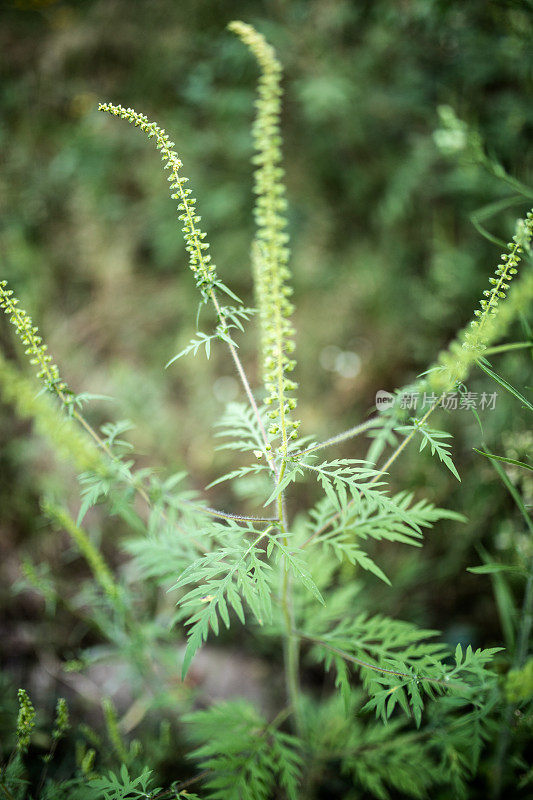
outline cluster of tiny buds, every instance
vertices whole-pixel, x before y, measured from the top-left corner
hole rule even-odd
[[[47,345],[43,343],[42,338],[38,333],[38,328],[34,326],[31,318],[24,309],[20,308],[18,299],[13,296],[13,290],[7,288],[7,281],[0,281],[0,306],[5,312],[15,329],[18,336],[25,348],[25,353],[29,358],[30,364],[38,367],[37,377],[43,382],[47,389],[56,394],[61,394],[61,400],[68,405],[73,400],[73,396],[70,392],[65,382],[61,379],[57,365],[53,361],[52,357],[47,351]]]
[[[252,27],[237,21],[229,26],[252,51],[261,67],[259,83],[259,97],[256,103],[257,113],[253,128],[255,151],[253,162],[257,167],[254,173],[254,189],[256,196],[255,217],[257,228],[256,273],[256,287],[262,327],[263,375],[267,395],[265,403],[269,408],[268,416],[272,421],[268,433],[274,437],[280,433],[294,439],[298,437],[299,421],[290,421],[285,417],[296,408],[296,399],[290,395],[298,386],[286,375],[294,370],[296,362],[290,357],[294,350],[294,330],[289,318],[294,310],[289,298],[293,292],[288,283],[290,275],[287,265],[289,255],[285,213],[287,204],[284,196],[285,190],[282,178],[279,120],[281,101],[281,66],[272,47]]]
[[[31,734],[35,724],[35,710],[31,702],[27,693],[24,689],[18,689],[18,695],[19,709],[16,732],[17,738],[17,747],[19,751],[26,752],[30,744]]]
[[[65,698],[59,698],[56,707],[56,715],[54,723],[54,727],[52,736],[55,740],[62,738],[66,732],[70,727],[68,707]]]
[[[517,273],[517,267],[521,259],[524,247],[528,245],[532,237],[533,231],[533,212],[528,212],[519,232],[507,246],[510,252],[501,255],[501,260],[495,271],[495,277],[488,278],[493,288],[483,291],[484,297],[480,302],[481,308],[473,312],[478,319],[473,321],[472,327],[477,328],[487,316],[495,314],[500,300],[505,298],[511,280]]]
[[[260,34],[251,26],[240,21],[229,22],[228,29],[240,37],[243,42],[253,51],[264,72],[276,71],[280,71],[281,67],[276,57],[274,48],[266,41],[264,37]]]
[[[300,425],[300,421],[296,420],[288,423],[293,429],[288,438],[291,439],[296,439],[298,436],[298,429]],[[274,424],[269,427],[268,432],[269,434],[274,436],[278,435],[281,431],[280,427]]]
[[[273,421],[280,417],[282,410],[284,417],[297,407],[296,399],[288,394],[297,390],[297,383],[289,378],[286,374],[293,371],[296,365],[296,361],[290,357],[295,347],[293,339],[293,329],[288,317],[292,310],[292,306],[288,301],[286,292],[277,315],[274,307],[269,314],[265,314],[264,324],[266,329],[264,334],[265,344],[264,374],[265,380],[265,387],[268,393],[264,404],[270,407],[268,414],[269,418]],[[289,438],[296,438],[299,421],[292,421],[284,420],[285,425],[289,425],[293,428]],[[269,430],[270,435],[275,435],[279,433],[279,426],[274,421]]]
[[[126,120],[146,133],[149,139],[155,137],[157,149],[161,151],[161,156],[165,169],[171,170],[168,179],[170,183],[171,198],[178,201],[179,220],[183,223],[182,231],[189,256],[189,265],[195,276],[197,285],[205,299],[209,296],[216,281],[216,266],[211,261],[211,256],[206,252],[210,246],[205,240],[207,234],[196,227],[202,218],[196,213],[196,201],[190,189],[184,186],[189,180],[178,173],[183,165],[174,148],[175,144],[164,130],[154,122],[150,122],[145,115],[138,113],[133,109],[101,102],[98,109]]]

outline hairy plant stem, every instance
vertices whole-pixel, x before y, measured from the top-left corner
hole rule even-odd
[[[282,438],[282,449],[283,459],[287,459],[288,440],[287,435],[285,409],[284,380],[284,369],[281,354],[283,350],[283,340],[281,318],[281,309],[276,305],[275,325],[276,335],[276,347],[279,354],[277,362],[278,404],[279,419]]]
[[[533,346],[533,341],[526,341],[520,342],[510,343],[502,345],[491,347],[483,351],[483,356],[492,355],[510,351],[512,350],[527,349],[531,349]]]
[[[354,438],[360,434],[368,430],[381,424],[381,419],[378,417],[374,417],[366,421],[334,436],[322,442],[314,444],[303,450],[292,454],[292,458],[298,458],[322,448],[336,444],[346,440],[350,438]]]
[[[292,583],[286,556],[285,555],[282,583],[282,610],[285,626],[284,649],[284,664],[287,696],[289,704],[293,708],[295,717],[295,725],[297,732],[301,731],[300,687],[299,672],[299,638],[295,632],[294,609],[292,599]],[[279,493],[277,500],[279,528],[283,536],[283,545],[288,548],[287,532],[288,528],[288,518],[283,493]],[[283,461],[279,473],[278,486],[282,479],[286,468],[286,462]]]
[[[229,348],[239,376],[253,412],[258,424],[265,447],[265,454],[270,468],[277,478],[277,473],[276,466],[270,452],[270,446],[260,413],[242,364],[234,346],[231,342],[227,342]],[[225,327],[226,325],[226,319],[222,313],[214,289],[211,289],[210,296],[214,305],[220,324]]]
[[[227,343],[229,348],[242,384],[260,428],[265,447],[265,453],[271,469],[275,469],[273,462],[269,453],[269,445],[266,434],[258,409],[255,399],[235,347],[229,340]],[[196,233],[195,222],[187,196],[184,190],[175,167],[173,171],[176,183],[179,187],[179,193],[189,223],[190,229],[194,232],[192,236],[198,259],[198,263],[203,264],[204,262],[201,243]],[[209,296],[213,303],[220,324],[223,328],[227,328],[227,321],[221,309],[213,286],[211,285],[209,291]]]
[[[295,635],[302,639],[321,645],[330,651],[340,656],[346,661],[348,661],[358,666],[362,667],[382,673],[406,678],[410,681],[414,679],[412,674],[385,668],[362,660],[352,655],[346,651],[331,644],[325,639],[308,635],[300,631],[294,631]],[[454,682],[432,678],[420,674],[416,676],[417,680],[426,682],[431,684],[440,685],[449,688],[454,686]]]

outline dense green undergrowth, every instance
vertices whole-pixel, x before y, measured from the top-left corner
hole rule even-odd
[[[26,692],[19,691],[18,721],[13,721],[0,783],[6,797],[190,797],[243,798],[349,796],[468,796],[477,779],[497,796],[507,784],[530,785],[525,751],[531,731],[531,663],[528,652],[533,596],[527,474],[532,468],[516,435],[493,454],[485,441],[485,417],[496,392],[506,395],[523,414],[532,411],[525,382],[516,385],[500,374],[492,357],[515,350],[524,365],[531,354],[530,312],[533,282],[526,262],[533,225],[531,211],[518,222],[472,320],[415,383],[386,397],[376,413],[344,432],[321,442],[295,418],[300,390],[293,377],[296,364],[280,130],[281,68],[272,49],[252,27],[232,22],[233,31],[252,49],[261,70],[254,128],[256,233],[252,248],[255,307],[242,303],[231,285],[231,271],[215,267],[181,160],[167,132],[135,110],[106,102],[99,108],[134,125],[156,145],[167,171],[199,297],[196,335],[167,363],[169,369],[227,346],[241,385],[242,400],[229,403],[217,428],[218,447],[236,458],[228,473],[212,481],[205,496],[194,490],[182,471],[166,476],[133,458],[127,420],[95,425],[88,421],[98,396],[77,393],[61,375],[31,319],[6,283],[1,284],[1,303],[44,390],[38,394],[34,381],[3,356],[0,362],[1,394],[78,470],[82,501],[73,516],[58,485],[43,499],[42,512],[50,531],[64,532],[93,575],[74,597],[63,594],[43,564],[24,561],[25,582],[40,591],[50,612],[61,605],[90,632],[88,646],[60,665],[64,674],[83,676],[99,663],[113,665],[115,684],[127,686],[132,696],[120,719],[110,699],[103,698],[104,731],[85,725],[70,729],[65,703],[60,700],[52,728],[34,728],[34,709]],[[487,648],[449,642],[381,601],[394,579],[387,553],[403,546],[421,548],[424,532],[437,523],[444,538],[465,518],[402,485],[391,491],[388,482],[412,442],[460,481],[449,434],[432,421],[459,408],[478,419],[477,449],[514,501],[518,520],[509,559],[501,562],[480,549],[481,565],[471,571],[491,576],[505,640]],[[195,665],[218,638],[266,661],[261,697],[209,702]],[[485,152],[479,139],[448,107],[441,108],[440,147],[469,153],[474,162],[507,176]],[[119,520],[129,531],[121,543],[127,562],[116,574],[102,554],[91,515],[105,507],[104,526]],[[251,384],[239,353],[258,319],[263,387]],[[230,482],[228,510],[211,507],[209,489]],[[478,395],[465,385],[474,369],[488,378],[488,389]],[[364,441],[362,457],[338,457],[334,448]],[[509,202],[526,204],[532,193],[516,180]],[[143,722],[147,732],[141,741],[126,735]],[[308,506],[292,502],[306,488]],[[519,329],[520,341],[509,341],[507,331]]]

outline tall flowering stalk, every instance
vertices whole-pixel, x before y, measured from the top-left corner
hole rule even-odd
[[[58,366],[54,363],[52,357],[47,350],[47,346],[43,341],[29,314],[19,305],[19,300],[15,297],[12,289],[8,288],[7,281],[3,280],[0,283],[0,308],[3,309],[10,322],[15,328],[16,333],[25,348],[25,353],[29,358],[29,363],[37,368],[37,376],[49,391],[58,396],[64,404],[68,405],[72,400],[72,395],[65,382],[61,379]]]
[[[17,737],[17,750],[22,753],[27,752],[31,739],[32,732],[35,726],[35,721],[36,713],[33,705],[27,693],[24,689],[18,689],[18,695],[19,709],[17,721],[16,735]]]
[[[37,367],[37,376],[47,390],[57,397],[70,416],[76,419],[101,449],[114,461],[114,456],[107,445],[93,428],[88,423],[80,412],[78,399],[61,377],[58,368],[49,352],[47,347],[39,333],[39,329],[34,325],[31,317],[20,305],[12,290],[8,288],[7,281],[3,280],[0,284],[0,305],[14,327],[15,331],[25,348],[25,353],[28,357],[31,365]],[[73,449],[81,454],[81,449],[71,435],[72,431],[67,428],[64,432],[64,441],[65,445],[72,438]],[[0,362],[0,379],[6,366]],[[43,420],[49,416],[43,410]]]
[[[230,326],[242,328],[238,318],[242,306],[236,309],[222,308],[215,292],[216,287],[238,300],[217,277],[216,267],[207,251],[209,247],[205,233],[197,226],[201,219],[196,210],[196,199],[191,196],[192,192],[186,185],[189,179],[181,175],[182,162],[174,148],[175,144],[164,130],[154,122],[150,122],[146,116],[133,109],[107,103],[100,103],[99,110],[126,120],[146,133],[149,139],[155,138],[156,147],[160,151],[164,167],[170,171],[169,179],[171,192],[171,198],[178,201],[179,220],[183,223],[182,230],[189,259],[189,265],[195,276],[196,284],[200,291],[204,302],[211,300],[214,306],[218,320],[217,336],[227,343],[243,386],[261,431],[266,456],[271,469],[275,472],[275,466],[269,452],[271,448],[262,420],[234,343],[228,333]]]
[[[253,129],[254,144],[256,152],[252,162],[256,165],[254,190],[256,194],[255,217],[257,229],[253,252],[253,256],[257,301],[260,312],[264,384],[267,392],[265,403],[272,408],[268,413],[273,422],[268,432],[273,436],[280,435],[282,455],[286,457],[289,438],[296,438],[299,421],[289,421],[290,412],[297,406],[293,393],[298,385],[287,376],[297,364],[292,357],[294,349],[294,329],[290,318],[294,308],[290,300],[292,290],[288,283],[290,276],[288,265],[289,254],[287,233],[285,188],[282,180],[284,172],[281,166],[280,129],[281,89],[280,85],[282,70],[274,50],[253,27],[236,20],[228,26],[249,48],[258,62],[261,72],[258,85],[257,111]]]
[[[533,275],[529,271],[520,282],[512,287],[508,299],[507,292],[511,280],[517,273],[517,267],[533,236],[533,209],[517,222],[518,232],[508,245],[509,253],[502,255],[493,277],[488,279],[494,289],[485,291],[478,310],[474,311],[474,318],[438,356],[436,363],[416,385],[416,393],[432,392],[436,398],[418,424],[423,425],[440,404],[445,394],[456,389],[458,384],[465,380],[472,367],[491,344],[501,338],[511,323],[519,314],[527,311],[533,298]],[[402,440],[380,469],[373,482],[385,474],[415,436],[417,431],[416,427]],[[342,516],[337,511],[316,530],[303,545],[306,546]],[[357,432],[356,427],[345,434]],[[499,301],[505,298],[506,302],[501,306]],[[341,433],[339,440],[345,437]]]
[[[264,403],[270,407],[269,416],[272,421],[268,434],[281,437],[281,464],[276,474],[279,527],[284,547],[288,548],[289,525],[282,488],[282,483],[286,469],[289,439],[297,438],[300,421],[290,419],[290,413],[296,406],[295,391],[298,385],[287,376],[297,365],[291,354],[295,351],[294,328],[291,321],[293,306],[290,300],[292,289],[289,284],[290,272],[288,266],[289,254],[287,233],[285,188],[282,181],[280,117],[281,103],[281,67],[274,50],[254,28],[240,21],[234,21],[228,26],[249,48],[259,64],[260,70],[253,135],[256,152],[252,162],[258,166],[254,173],[254,190],[257,197],[254,210],[256,233],[252,251],[256,295],[261,325],[261,346],[263,362],[263,378],[267,395]],[[295,634],[295,622],[289,561],[285,555],[281,592],[281,603],[285,626],[284,653],[287,693],[295,712],[297,728],[301,726],[299,671],[299,641]]]
[[[188,640],[182,667],[184,676],[193,656],[211,634],[249,617],[283,635],[288,704],[269,724],[244,704],[226,704],[188,715],[198,747],[193,755],[203,761],[206,788],[221,796],[272,796],[278,791],[288,798],[314,795],[313,757],[317,752],[336,765],[339,759],[339,730],[348,758],[340,766],[366,789],[384,797],[387,783],[400,792],[408,785],[421,797],[432,782],[442,783],[443,763],[427,767],[420,745],[438,717],[440,736],[427,744],[433,750],[445,742],[457,791],[464,785],[460,767],[482,748],[485,714],[491,713],[498,678],[485,667],[499,648],[485,650],[455,649],[455,666],[446,647],[433,641],[434,633],[382,615],[352,613],[360,588],[338,584],[339,560],[390,581],[363,546],[366,539],[419,545],[423,529],[438,519],[458,519],[458,515],[412,499],[407,491],[390,496],[381,478],[419,432],[448,467],[457,474],[442,438],[447,434],[423,426],[440,401],[438,397],[420,421],[396,431],[409,433],[380,468],[349,458],[310,463],[307,455],[376,427],[384,427],[383,447],[397,424],[392,415],[388,430],[375,418],[297,453],[288,440],[297,437],[298,423],[291,420],[296,386],[288,376],[294,367],[284,189],[282,183],[279,118],[281,68],[271,47],[252,27],[236,21],[230,27],[253,52],[261,68],[254,134],[257,232],[253,251],[257,299],[261,315],[263,367],[272,434],[280,444],[274,454],[228,329],[238,327],[249,309],[220,306],[216,294],[230,291],[218,280],[187,180],[181,174],[182,163],[165,131],[132,109],[102,103],[101,110],[126,120],[153,139],[169,174],[171,196],[177,203],[190,265],[203,302],[212,301],[219,321],[214,336],[201,335],[191,346],[217,337],[227,342],[256,417],[237,403],[222,424],[228,447],[264,460],[231,472],[213,483],[260,474],[268,462],[275,487],[265,505],[277,501],[277,516],[250,516],[218,511],[196,501],[194,493],[175,491],[180,473],[163,482],[146,469],[134,471],[112,448],[119,425],[103,441],[81,416],[82,397],[70,393],[32,322],[4,282],[0,284],[0,303],[12,321],[41,380],[69,408],[58,426],[54,405],[0,356],[0,390],[22,415],[31,416],[56,447],[69,453],[79,467],[95,474],[83,476],[84,496],[80,516],[103,497],[111,501],[111,508],[137,527],[136,511],[129,503],[135,490],[150,510],[146,527],[149,534],[131,548],[142,575],[162,577],[179,572],[174,588],[180,590],[178,619],[185,620]],[[440,385],[443,392],[464,378],[473,365],[533,295],[533,275],[526,274],[499,308],[533,232],[532,212],[520,224],[507,256],[503,256],[467,336],[462,333],[426,377],[427,386]],[[45,512],[75,541],[112,606],[119,643],[139,647],[134,607],[87,536],[60,505],[45,504]],[[385,721],[400,707],[418,727],[426,700],[438,703],[426,727],[411,737],[400,735],[391,759],[371,756],[369,783],[362,744],[383,741],[383,734],[366,720],[351,731],[353,711],[361,709],[361,689],[352,690],[348,669],[357,670],[369,699],[362,712],[373,709]],[[336,707],[329,702],[316,711],[301,699],[298,656],[301,642],[312,648],[311,657],[336,673],[335,684],[344,697],[347,725],[336,715],[332,740],[316,741],[313,718],[326,721]],[[290,526],[283,493],[306,469],[317,477],[325,494],[298,526]],[[28,696],[21,690],[17,734],[19,754],[27,752],[36,715]],[[111,703],[103,701],[108,737],[122,762],[132,761],[118,730],[116,713]],[[59,700],[49,756],[69,725],[66,704]],[[459,705],[476,710],[471,744],[457,727]],[[290,714],[303,741],[277,729]],[[71,417],[79,421],[100,449],[81,441]],[[140,784],[146,796],[146,781],[129,779],[125,763],[120,775],[126,789]],[[115,775],[111,784],[96,778],[101,795],[117,787]],[[323,612],[310,602],[310,595],[323,604],[323,590],[329,603]],[[85,776],[92,767],[89,752],[81,764]],[[101,450],[111,458],[113,469],[107,471]],[[207,522],[201,513],[224,520]],[[44,771],[37,794],[45,784]],[[278,578],[280,592],[272,591]]]
[[[428,377],[421,383],[420,388],[429,388],[433,391],[440,391],[440,395],[424,414],[421,423],[425,421],[441,403],[444,393],[456,389],[457,385],[465,379],[471,367],[483,354],[490,343],[497,338],[503,328],[518,312],[521,300],[530,299],[532,286],[530,277],[516,290],[512,301],[507,301],[504,307],[509,313],[504,315],[500,314],[500,301],[506,298],[510,282],[516,274],[524,249],[528,249],[533,235],[533,210],[517,223],[518,232],[507,245],[509,252],[502,254],[493,276],[488,279],[493,288],[484,290],[479,309],[474,310],[474,318],[470,324],[450,345],[448,349],[438,355],[438,369],[429,371]],[[382,473],[389,468],[414,435],[414,430],[401,443],[382,468]]]
[[[533,295],[533,276],[527,272],[521,279],[521,283],[512,286],[508,298],[507,293],[511,281],[517,273],[524,250],[528,248],[533,236],[533,210],[528,212],[525,218],[517,221],[518,233],[508,245],[509,252],[502,254],[493,276],[489,278],[492,288],[484,291],[484,296],[480,302],[480,308],[474,311],[474,319],[438,357],[437,362],[438,369],[431,370],[426,380],[421,384],[421,388],[426,385],[434,392],[446,392],[452,390],[457,383],[464,380],[472,366],[491,344],[500,338],[512,320],[520,314],[526,312]],[[500,303],[505,297],[506,303]]]
[[[493,276],[488,279],[492,287],[483,291],[484,296],[480,303],[480,309],[475,310],[474,314],[477,319],[472,323],[473,335],[469,338],[473,338],[477,341],[482,340],[482,331],[488,319],[496,314],[500,300],[504,299],[510,283],[513,278],[518,272],[517,268],[524,250],[528,247],[533,235],[533,211],[529,211],[524,219],[519,221],[517,233],[507,245],[509,252],[503,254]]]
[[[196,210],[196,199],[191,196],[192,190],[186,186],[189,179],[181,175],[182,162],[174,149],[174,145],[167,133],[154,122],[150,122],[146,116],[133,109],[107,103],[100,103],[99,110],[124,119],[142,130],[150,139],[155,138],[156,148],[160,150],[164,168],[170,171],[169,179],[171,191],[171,198],[178,201],[179,220],[183,223],[182,230],[189,256],[189,265],[193,273],[204,300],[209,299],[217,278],[215,265],[211,260],[211,256],[206,252],[209,248],[209,243],[205,241],[206,235],[198,226],[201,219]]]

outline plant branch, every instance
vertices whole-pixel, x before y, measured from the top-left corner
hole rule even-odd
[[[395,462],[398,457],[416,434],[417,430],[415,428],[399,445],[374,477],[369,481],[369,485],[376,483],[387,471],[390,466]],[[341,511],[335,513],[302,544],[302,549],[307,546],[318,536],[330,527],[335,521],[341,517]],[[442,397],[440,397],[428,410],[421,419],[419,425],[423,424],[437,407],[441,403]],[[347,504],[344,510],[348,509],[354,504],[355,500],[351,499]]]
[[[277,476],[277,471],[276,466],[270,453],[271,449],[259,410],[241,361],[237,353],[235,346],[229,341],[227,341],[228,346],[244,389],[259,427],[265,448],[265,453],[268,464],[273,473]],[[210,294],[213,303],[220,323],[221,325],[226,326],[226,320],[220,308],[214,289],[212,288]]]
[[[286,556],[284,556],[284,567],[282,581],[282,611],[285,627],[284,652],[285,675],[288,700],[294,710],[297,730],[301,730],[299,668],[299,650],[298,641],[294,634],[294,612],[292,602],[292,590],[290,574]],[[277,501],[280,531],[283,535],[283,545],[288,548],[287,532],[288,528],[288,522],[283,493],[279,493]],[[283,478],[287,463],[282,462],[278,480],[278,486]]]
[[[311,446],[301,451],[292,454],[291,458],[298,458],[325,447],[336,444],[342,441],[355,437],[369,429],[381,425],[381,420],[379,417],[375,417],[367,421],[338,434],[320,443]]]
[[[362,660],[354,656],[343,650],[332,645],[326,640],[311,636],[299,631],[293,631],[299,638],[307,640],[322,646],[346,660],[359,666],[383,673],[406,678],[412,680],[416,678],[417,680],[448,687],[455,685],[454,682],[432,678],[421,675],[414,676],[411,674],[395,670],[388,669]]]

